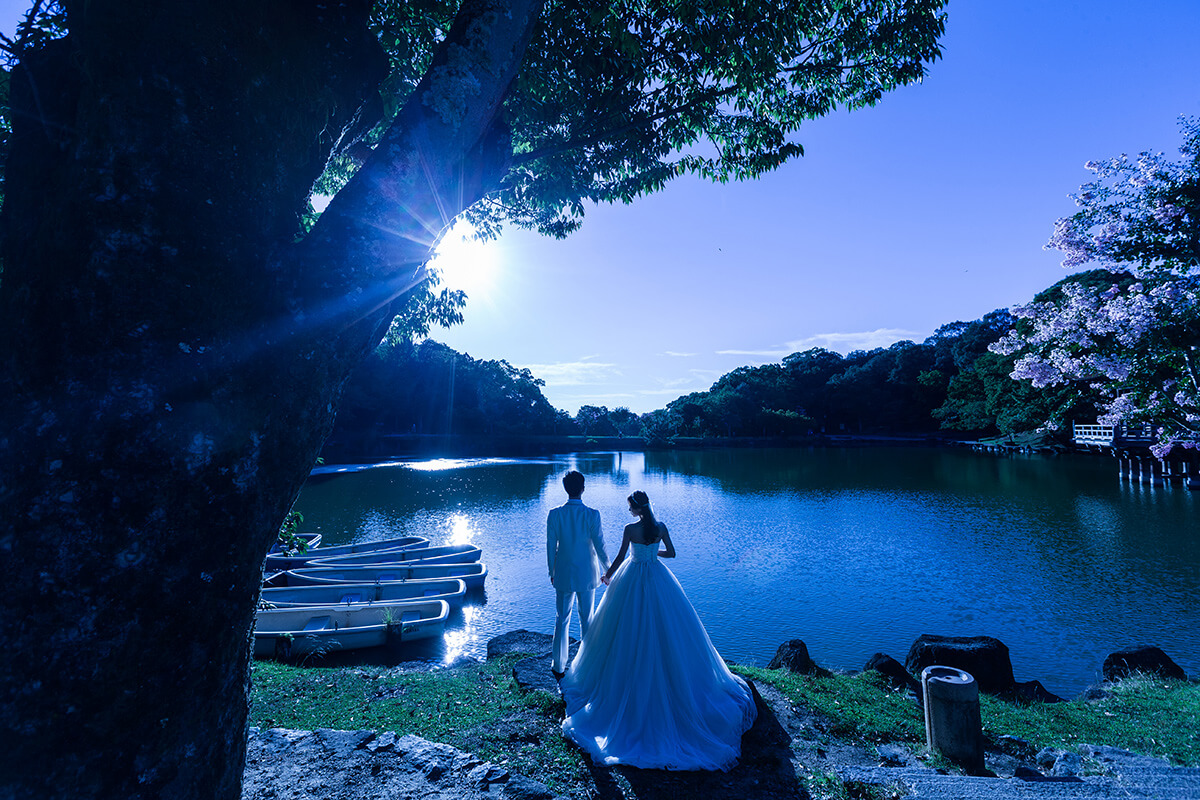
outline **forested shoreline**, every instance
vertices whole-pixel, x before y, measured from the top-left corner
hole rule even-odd
[[[1047,427],[1069,429],[1070,421],[1095,422],[1098,397],[1079,384],[1035,388],[1031,381],[1012,378],[1018,354],[1003,355],[990,349],[1021,321],[1002,308],[974,321],[944,324],[923,342],[899,341],[886,348],[854,351],[845,356],[820,348],[794,353],[775,363],[740,367],[722,376],[706,391],[689,393],[652,412],[637,414],[624,407],[582,406],[575,415],[554,407],[542,394],[543,379],[504,360],[478,360],[433,340],[390,337],[355,371],[347,385],[336,424],[325,450],[325,459],[384,457],[397,453],[510,454],[633,446],[674,446],[827,444],[850,437],[900,437],[907,441],[945,441],[1027,432]],[[1115,279],[1107,269],[1071,274],[1034,298],[1035,302],[1052,301],[1067,285],[1106,286]]]

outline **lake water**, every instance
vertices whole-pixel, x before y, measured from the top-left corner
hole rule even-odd
[[[449,627],[445,641],[420,656],[449,660],[461,654],[483,658],[489,637],[519,628],[550,633],[555,606],[545,564],[545,518],[549,509],[565,501],[560,476],[573,467],[588,476],[584,500],[601,511],[609,557],[615,557],[628,516],[625,497],[637,488],[647,492],[661,521],[668,524],[679,555],[669,562],[724,658],[765,666],[783,640],[803,639],[816,662],[828,667],[859,669],[878,651],[902,660],[919,634],[995,636],[1009,646],[1017,681],[1039,679],[1053,692],[1070,697],[1098,680],[1106,654],[1142,643],[1159,645],[1193,676],[1200,676],[1200,494],[1178,486],[1150,488],[1119,481],[1115,460],[1085,456],[998,456],[961,449],[865,448],[584,453],[533,459],[425,460],[359,468],[326,466],[308,482],[295,507],[305,515],[304,530],[321,531],[327,544],[408,535],[428,536],[434,544],[468,542],[481,546],[490,572],[485,594]]]

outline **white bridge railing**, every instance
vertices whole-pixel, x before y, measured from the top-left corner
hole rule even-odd
[[[1093,424],[1081,424],[1073,423],[1073,432],[1072,437],[1075,444],[1090,445],[1111,446],[1118,443],[1143,445],[1154,442],[1152,426],[1147,424],[1131,428],[1124,424],[1116,426]]]
[[[1073,427],[1073,441],[1077,444],[1100,445],[1110,445],[1114,442],[1115,432],[1114,426],[1091,424],[1083,425],[1075,423]]]

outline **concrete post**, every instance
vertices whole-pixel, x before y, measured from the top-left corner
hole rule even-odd
[[[978,687],[974,678],[967,672],[951,667],[934,665],[924,668],[921,677],[924,701],[927,746],[943,753],[946,757],[973,773],[983,772],[983,742]]]

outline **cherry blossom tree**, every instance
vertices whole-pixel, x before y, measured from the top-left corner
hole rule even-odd
[[[1062,251],[1067,269],[1094,263],[1109,273],[1110,280],[1097,280],[1092,272],[1083,280],[1061,282],[1026,305],[1012,309],[1018,325],[991,348],[1002,355],[1019,354],[1011,377],[1044,387],[1073,383],[1097,388],[1103,397],[1100,424],[1153,423],[1159,440],[1152,450],[1160,459],[1175,447],[1200,447],[1200,151],[1200,119],[1182,118],[1182,159],[1170,160],[1161,153],[1144,152],[1134,159],[1125,155],[1084,165],[1096,175],[1074,198],[1081,210],[1058,221],[1047,247]]]

